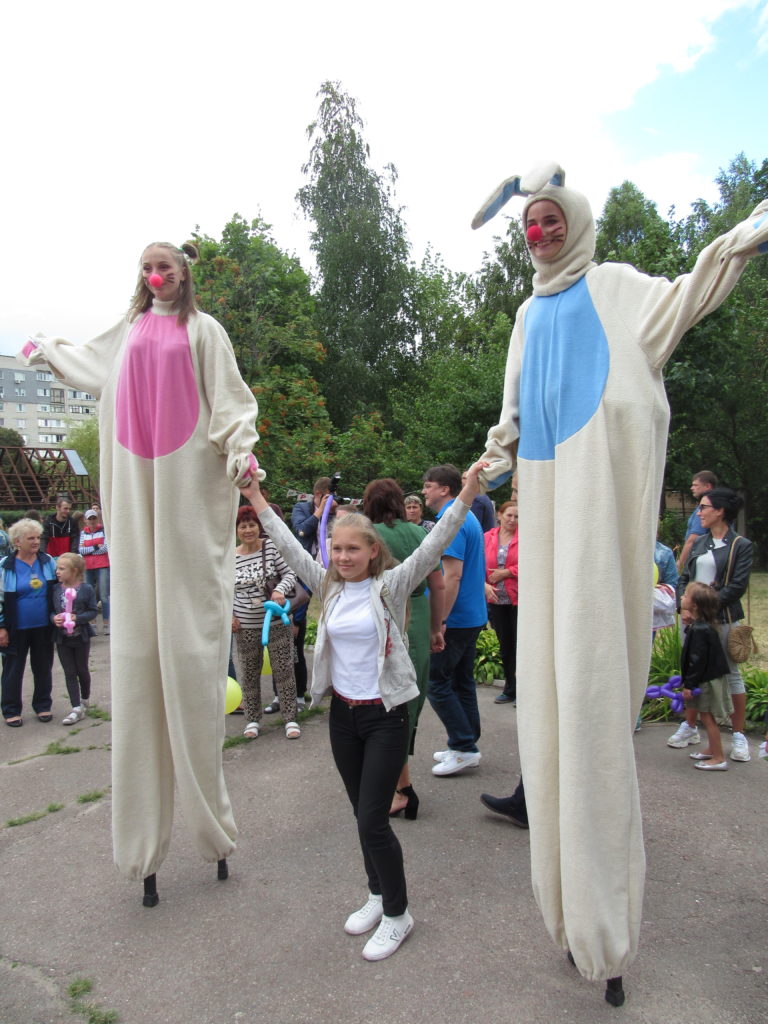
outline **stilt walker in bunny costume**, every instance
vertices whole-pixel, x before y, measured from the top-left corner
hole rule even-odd
[[[533,888],[548,930],[586,979],[607,979],[606,999],[618,1006],[624,999],[620,978],[636,954],[641,917],[645,867],[640,808],[632,736],[647,683],[651,641],[653,552],[670,417],[661,371],[687,330],[722,303],[736,284],[748,259],[768,250],[768,202],[762,202],[750,217],[704,249],[691,272],[672,281],[646,276],[628,265],[594,264],[595,226],[587,198],[565,186],[565,173],[554,163],[502,183],[473,220],[473,228],[489,220],[512,196],[524,196],[523,223],[535,272],[533,295],[519,310],[510,343],[500,421],[487,435],[485,483],[491,489],[510,477],[517,459],[520,487],[518,694],[519,744],[530,826]]]
[[[32,340],[22,352],[30,364],[46,361],[57,378],[99,398],[100,486],[112,568],[111,668],[113,733],[113,839],[116,865],[125,877],[144,880],[144,906],[157,904],[155,874],[167,854],[172,826],[175,782],[187,825],[204,860],[218,863],[218,878],[227,877],[226,858],[234,848],[236,829],[222,771],[225,687],[230,638],[237,486],[251,475],[257,403],[238,371],[233,349],[221,325],[197,309],[187,256],[197,256],[194,247],[155,243],[143,252],[136,291],[127,317],[93,341],[78,346],[59,338]]]

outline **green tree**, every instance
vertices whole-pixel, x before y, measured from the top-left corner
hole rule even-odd
[[[25,443],[22,435],[15,430],[7,427],[0,427],[0,447],[24,447]]]
[[[272,500],[286,504],[286,487],[303,487],[316,476],[327,474],[330,455],[330,420],[315,375],[326,353],[317,336],[315,302],[311,293],[310,280],[296,259],[283,253],[272,239],[269,226],[259,219],[249,223],[236,213],[224,229],[220,243],[207,236],[195,236],[202,256],[194,271],[199,304],[218,319],[229,333],[242,375],[259,402],[257,455],[267,474]]]
[[[674,277],[683,271],[685,264],[685,252],[680,245],[672,224],[660,216],[654,203],[646,198],[632,182],[625,181],[621,186],[611,189],[602,214],[597,223],[596,260],[628,263],[647,274]]]
[[[98,421],[95,415],[81,421],[68,420],[68,430],[66,447],[73,449],[77,452],[83,462],[95,489],[99,488],[100,470],[100,446]]]
[[[321,100],[317,119],[306,130],[311,143],[309,159],[302,169],[308,180],[296,196],[305,216],[315,223],[310,238],[319,273],[318,322],[321,337],[329,356],[319,373],[333,422],[344,429],[357,413],[379,408],[388,418],[392,390],[408,375],[415,349],[415,332],[410,309],[411,271],[408,263],[409,247],[400,211],[394,204],[394,191],[397,175],[393,165],[388,165],[380,175],[369,166],[370,150],[363,137],[363,125],[354,99],[342,91],[340,84],[326,81],[318,92]]]
[[[764,412],[768,403],[768,266],[763,258],[750,261],[733,293],[721,307],[691,330],[667,366],[666,379],[673,416],[668,455],[667,478],[676,487],[686,487],[692,471],[705,466],[714,470],[724,483],[743,491],[746,501],[748,535],[757,542],[763,565],[768,555],[768,475],[763,454],[768,446],[768,421]],[[704,246],[748,216],[757,203],[768,196],[768,160],[759,167],[740,154],[717,177],[721,199],[711,207],[699,200],[690,216],[682,221],[677,231],[691,264]]]

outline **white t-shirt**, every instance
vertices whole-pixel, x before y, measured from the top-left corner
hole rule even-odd
[[[331,664],[333,687],[341,694],[351,699],[373,699],[381,697],[378,682],[378,660],[379,640],[371,609],[371,578],[358,582],[345,582],[344,587],[330,614],[327,625],[327,633],[331,648]]]
[[[708,585],[712,584],[715,580],[716,576],[716,568],[713,550],[709,550],[696,559],[695,570],[695,581]],[[725,546],[724,540],[713,539],[714,548],[721,548]]]

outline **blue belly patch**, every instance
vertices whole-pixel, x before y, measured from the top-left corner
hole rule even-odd
[[[535,296],[527,310],[525,320],[525,336],[520,385],[520,429],[519,456],[530,461],[548,461],[554,458],[555,448],[586,425],[598,409],[604,392],[610,365],[610,355],[606,335],[592,302],[585,278],[581,279],[566,291],[550,296]]]

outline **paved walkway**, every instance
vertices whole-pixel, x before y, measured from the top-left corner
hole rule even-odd
[[[527,833],[486,811],[477,799],[483,790],[500,796],[512,790],[518,768],[514,709],[492,704],[496,690],[480,688],[483,764],[464,775],[438,779],[429,772],[432,751],[444,745],[444,734],[428,705],[425,709],[412,776],[422,802],[418,820],[395,822],[405,848],[415,933],[393,959],[367,964],[360,955],[365,939],[346,936],[342,921],[366,894],[352,817],[328,748],[326,715],[308,718],[299,741],[287,742],[278,723],[270,723],[257,741],[225,751],[225,769],[241,835],[226,884],[215,881],[215,866],[200,862],[179,817],[168,859],[158,877],[161,902],[153,911],[141,907],[140,886],[119,880],[111,862],[108,723],[88,718],[80,730],[41,724],[28,714],[23,728],[0,733],[0,822],[64,805],[30,824],[0,829],[0,866],[4,897],[0,925],[0,1024],[72,1024],[68,987],[75,978],[87,978],[94,988],[84,1000],[118,1013],[122,1024],[380,1024],[489,1024],[618,1021],[635,1024],[764,1024],[768,1019],[768,836],[766,824],[768,765],[756,760],[715,776],[694,772],[686,752],[666,748],[670,726],[646,726],[636,739],[645,821],[648,872],[641,951],[625,981],[628,1000],[621,1010],[604,1003],[601,985],[582,981],[547,937],[531,895]],[[95,697],[101,707],[110,708],[106,638],[94,639]],[[67,710],[60,674],[56,684],[56,724]],[[78,749],[74,753],[44,754],[54,740]],[[226,731],[238,736],[244,719],[230,715]],[[101,792],[102,798],[80,804],[77,798]]]

